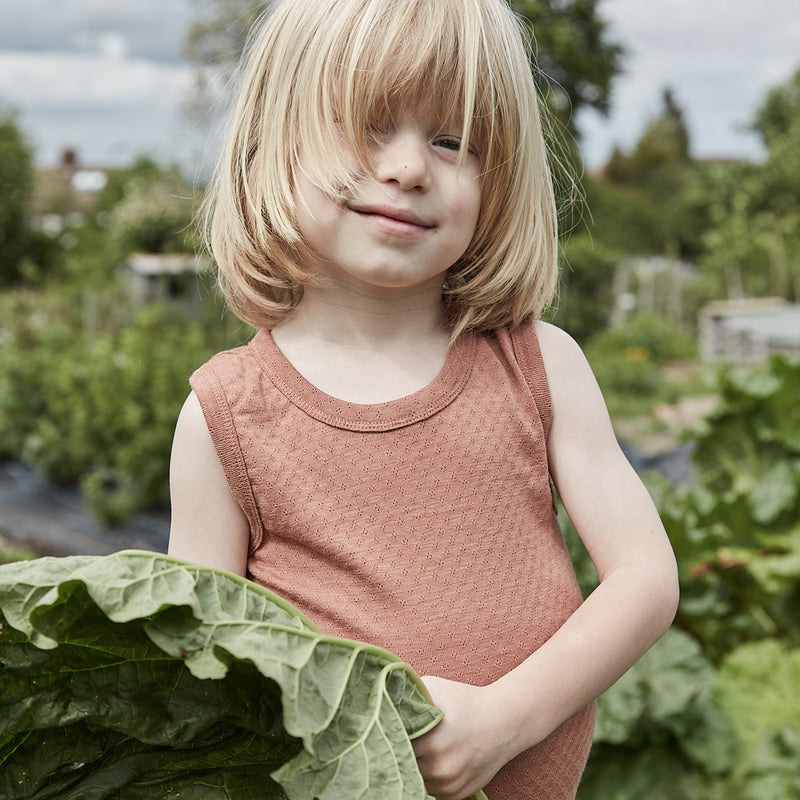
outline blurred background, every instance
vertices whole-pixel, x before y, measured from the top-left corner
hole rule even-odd
[[[606,397],[619,439],[654,495],[680,562],[681,608],[670,632],[600,702],[595,744],[579,800],[797,800],[800,796],[800,140],[800,11],[795,0],[710,0],[521,0],[512,3],[534,31],[538,81],[552,120],[551,145],[563,167],[555,171],[563,207],[563,274],[559,301],[548,315],[584,346]],[[166,546],[169,454],[173,428],[193,370],[219,349],[246,342],[252,331],[225,312],[190,224],[218,147],[231,74],[259,5],[251,0],[0,0],[0,560]],[[563,525],[584,591],[591,591],[597,577],[563,513]],[[578,175],[582,199],[570,192],[570,174]]]

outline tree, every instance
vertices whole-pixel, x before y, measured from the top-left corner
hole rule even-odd
[[[672,88],[666,87],[663,91],[662,99],[663,105],[661,113],[648,124],[633,153],[634,163],[641,172],[660,167],[685,163],[689,161],[689,136],[682,110],[677,103]]]
[[[608,39],[608,24],[598,13],[598,0],[513,0],[512,7],[524,18],[535,43],[534,53],[537,67],[534,72],[541,89],[572,134],[576,134],[574,119],[580,109],[588,106],[605,115],[609,112],[612,82],[620,70],[624,47]]]
[[[194,94],[189,107],[201,115],[205,114],[213,103],[212,87],[218,84],[228,85],[244,50],[251,30],[264,10],[264,4],[255,0],[196,0],[199,9],[197,17],[187,31],[184,44],[184,52],[196,66]]]
[[[32,154],[19,129],[14,113],[6,112],[0,118],[0,286],[17,282],[20,277],[22,264],[27,254],[30,241],[29,206],[33,185]]]
[[[785,83],[770,90],[763,103],[756,113],[750,128],[759,133],[768,149],[780,138],[790,133],[793,128],[800,122],[800,69],[798,69],[790,80]]]
[[[732,165],[722,171],[710,194],[711,224],[705,236],[707,267],[728,274],[727,294],[756,296],[767,294],[781,296],[796,302],[800,300],[800,179],[800,69],[787,82],[772,89],[755,113],[752,128],[761,135],[767,150],[765,162]]]
[[[113,205],[109,213],[109,228],[113,237],[125,250],[158,253],[186,252],[193,250],[192,231],[192,215],[194,203],[193,189],[184,180],[178,168],[174,167],[169,169],[152,168],[152,162],[139,161],[133,169],[127,171],[125,181],[121,184],[122,194],[121,199]]]
[[[701,247],[700,241],[706,216],[698,206],[693,188],[695,167],[690,155],[690,139],[683,112],[672,90],[667,86],[663,91],[661,111],[649,120],[633,150],[627,154],[616,147],[604,171],[604,176],[608,184],[606,194],[614,195],[617,188],[628,197],[625,203],[630,204],[630,194],[641,209],[635,214],[647,227],[635,232],[635,240],[649,239],[651,245],[645,252],[658,253],[673,257],[693,258]]]
[[[655,173],[665,168],[669,169],[686,164],[690,161],[690,141],[682,110],[678,104],[671,88],[665,87],[662,94],[662,108],[660,113],[649,120],[632,153],[626,154],[616,147],[605,170],[606,177],[615,182],[628,183],[644,186],[652,180]]]

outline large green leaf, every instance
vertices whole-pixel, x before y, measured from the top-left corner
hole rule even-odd
[[[412,669],[389,653],[364,644],[324,636],[292,606],[257,585],[236,576],[151,553],[128,551],[104,557],[46,558],[0,566],[0,796],[13,800],[103,800],[151,800],[182,796],[203,800],[272,800],[384,798],[423,800],[426,796],[409,740],[436,726],[441,717]]]
[[[662,746],[670,740],[692,764],[701,766],[710,773],[727,771],[732,763],[732,733],[715,700],[715,673],[712,665],[692,638],[676,628],[672,628],[599,699],[594,742],[628,746],[646,743],[650,746]]]
[[[725,711],[734,723],[736,734],[743,744],[744,758],[739,765],[746,763],[767,735],[788,725],[800,733],[800,649],[788,647],[780,641],[769,639],[763,641],[741,645],[727,656],[720,667],[719,676],[718,696]]]
[[[577,796],[579,800],[671,800],[675,798],[703,798],[707,800],[728,800],[722,785],[735,760],[735,742],[730,725],[715,699],[715,674],[713,666],[693,639],[679,629],[671,628],[619,681],[600,697],[593,747]]]

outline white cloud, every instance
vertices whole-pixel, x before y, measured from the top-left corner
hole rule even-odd
[[[756,136],[743,130],[770,87],[786,81],[800,65],[800,17],[796,0],[765,0],[759,4],[748,0],[650,0],[606,0],[599,8],[611,24],[610,35],[625,45],[630,53],[615,83],[611,117],[608,121],[590,111],[579,117],[587,163],[596,167],[606,159],[614,143],[628,149],[635,143],[648,120],[660,110],[661,90],[670,85],[685,112],[694,154],[701,157],[726,156],[758,157],[761,148]]]
[[[107,59],[122,60],[128,56],[129,46],[126,37],[118,31],[93,32],[79,31],[71,39],[79,50],[90,51],[95,51]]]
[[[191,71],[187,66],[169,65],[138,59],[123,59],[119,42],[112,39],[105,42],[103,54],[67,52],[0,52],[0,96],[9,104],[22,108],[85,109],[89,107],[104,107],[112,114],[116,108],[145,105],[155,108],[171,108],[181,104],[183,96],[191,81]]]
[[[0,104],[19,108],[21,121],[35,142],[38,160],[51,163],[62,146],[76,147],[91,163],[119,162],[133,152],[182,154],[186,125],[181,109],[192,81],[191,68],[181,54],[182,38],[198,7],[193,0],[1,0],[3,23],[0,27]],[[585,157],[591,168],[604,162],[614,144],[632,148],[650,117],[659,113],[663,88],[670,85],[687,118],[694,154],[699,156],[732,155],[755,157],[760,152],[757,137],[740,129],[752,116],[769,88],[786,80],[800,64],[800,11],[797,0],[601,0],[600,11],[610,22],[609,36],[630,50],[621,75],[615,80],[610,120],[587,110],[578,120]]]

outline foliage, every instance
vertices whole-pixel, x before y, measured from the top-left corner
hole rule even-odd
[[[601,330],[590,342],[590,352],[595,355],[612,356],[635,350],[637,358],[661,365],[672,361],[696,357],[696,343],[694,337],[659,316],[647,312],[631,317],[623,326]]]
[[[703,169],[691,159],[689,137],[682,110],[668,87],[664,90],[662,111],[650,119],[632,151],[626,154],[616,147],[602,174],[607,185],[600,201],[606,200],[595,215],[598,222],[598,237],[606,235],[601,226],[609,226],[615,232],[622,228],[627,242],[626,251],[636,248],[639,253],[655,253],[677,258],[695,258],[702,250],[702,235],[707,217],[707,195],[698,196],[696,175]],[[621,220],[616,217],[621,203],[626,217]]]
[[[16,283],[21,279],[24,260],[27,256],[30,239],[29,220],[29,206],[33,183],[32,158],[31,150],[26,143],[13,114],[0,114],[0,286]]]
[[[770,159],[764,166],[746,163],[722,166],[707,173],[708,224],[702,238],[705,251],[704,268],[715,277],[717,286],[728,297],[773,295],[793,299],[800,297],[800,267],[796,253],[799,245],[800,207],[796,196],[775,206],[772,201],[787,190],[789,183],[783,180],[794,170],[800,177],[800,158],[794,152],[795,146],[800,147],[800,126],[798,126],[798,138],[785,157]]]
[[[557,308],[554,312],[554,322],[566,330],[579,341],[585,342],[595,333],[608,325],[613,302],[612,290],[614,269],[618,260],[617,253],[594,241],[585,234],[574,234],[562,244],[563,263]]]
[[[598,13],[598,0],[513,0],[512,6],[525,20],[534,42],[535,62],[534,74],[549,104],[557,110],[571,131],[575,132],[573,121],[581,108],[590,107],[605,115],[610,107],[611,83],[620,71],[624,48],[618,43],[609,40],[608,22]]]
[[[676,487],[657,474],[646,477],[677,556],[681,586],[681,602],[676,624],[632,669],[599,700],[595,742],[577,800],[633,800],[681,797],[692,800],[795,800],[800,789],[797,767],[800,750],[800,632],[796,610],[800,605],[800,413],[796,398],[800,380],[800,358],[775,357],[759,368],[725,368],[718,376],[719,405],[691,436],[696,443],[693,457],[694,483]],[[588,556],[562,509],[560,519],[584,596],[594,589],[598,581]],[[604,344],[614,346],[611,332]]]
[[[129,183],[148,183],[160,181],[165,175],[174,173],[174,168],[166,169],[149,156],[139,156],[128,166],[108,170],[106,185],[98,192],[94,207],[99,214],[107,214],[124,199]]]
[[[2,528],[0,528],[0,565],[17,561],[28,560],[35,558],[36,554],[28,548],[10,542],[3,534]]]
[[[109,227],[110,233],[126,250],[152,253],[185,252],[192,250],[192,219],[194,202],[192,189],[186,183],[177,168],[166,172],[149,175],[136,174],[125,183],[122,198],[110,210]]]
[[[752,129],[759,133],[767,147],[771,149],[774,144],[793,130],[797,124],[800,113],[800,68],[786,82],[771,89],[757,111],[751,125]]]
[[[682,586],[679,623],[694,634],[716,662],[740,643],[774,636],[796,646],[800,641],[795,609],[800,599],[800,412],[796,393],[800,384],[800,359],[775,357],[761,370],[725,369],[719,380],[720,405],[691,436],[696,443],[693,464],[698,483],[676,489],[654,486],[660,510],[678,557]]]
[[[650,181],[655,172],[665,168],[672,169],[676,166],[689,161],[689,136],[682,110],[678,104],[671,89],[665,88],[662,97],[662,112],[648,122],[632,153],[627,156],[616,150],[606,169],[606,175],[610,180],[621,183],[630,182],[642,185]]]
[[[128,551],[105,557],[47,558],[0,567],[0,656],[4,677],[0,692],[5,713],[0,724],[0,790],[11,800],[31,797],[46,785],[48,797],[161,798],[188,791],[193,798],[335,799],[372,794],[377,785],[386,798],[423,800],[426,796],[410,741],[436,725],[442,717],[412,669],[389,653],[367,645],[324,636],[292,606],[259,586],[236,576],[150,553]]]
[[[718,271],[727,270],[728,296],[772,294],[796,301],[800,300],[800,199],[797,190],[800,177],[800,69],[788,82],[772,89],[755,115],[753,128],[761,134],[767,149],[767,160],[761,164],[734,165],[716,172],[717,184],[710,193],[711,225],[705,236],[708,266]]]
[[[229,86],[250,34],[264,8],[263,4],[252,0],[203,0],[201,9],[185,34],[184,52],[195,65],[195,87],[191,105],[198,114],[204,116],[213,104],[213,87],[217,85]]]
[[[719,778],[728,774],[734,763],[734,740],[730,725],[715,697],[716,678],[714,669],[696,642],[680,631],[672,629],[600,699],[593,748],[578,794],[578,800],[618,800],[647,797],[656,800],[671,800],[675,798],[723,798]]]
[[[45,304],[42,295],[16,294],[3,299],[0,332],[4,346],[0,350],[0,457],[21,459],[59,484],[80,484],[96,516],[108,525],[123,522],[135,508],[168,502],[168,462],[175,421],[188,391],[188,375],[224,344],[222,325],[216,336],[200,324],[184,318],[168,307],[152,306],[131,314],[131,320],[116,320],[120,308],[104,309],[98,299],[92,313],[93,331],[86,331],[82,307],[53,294]]]
[[[620,258],[628,254],[662,252],[663,238],[659,232],[661,226],[660,209],[635,187],[616,183],[587,174],[582,181],[586,192],[586,205],[590,212],[584,219],[585,233],[590,234],[596,246],[603,247],[619,254]]]
[[[678,392],[677,387],[663,377],[662,367],[669,362],[685,359],[694,355],[696,349],[694,339],[659,316],[652,314],[637,314],[620,327],[604,329],[591,338],[586,349],[587,356],[612,414],[630,416],[651,408],[657,402],[675,402]]]
[[[774,636],[797,646],[800,642],[795,609],[800,598],[800,409],[797,404],[797,388],[800,384],[800,359],[774,357],[762,370],[726,369],[720,379],[720,406],[691,436],[697,443],[693,460],[698,483],[676,489],[654,486],[661,513],[675,549],[681,573],[682,595],[679,620],[682,626],[693,633],[716,662],[740,643]]]
[[[739,755],[732,776],[732,782],[742,800],[761,800],[765,798],[795,798],[800,796],[800,722],[800,649],[790,649],[783,643],[772,639],[740,646],[724,659],[719,671],[718,692],[720,704],[735,726]]]

